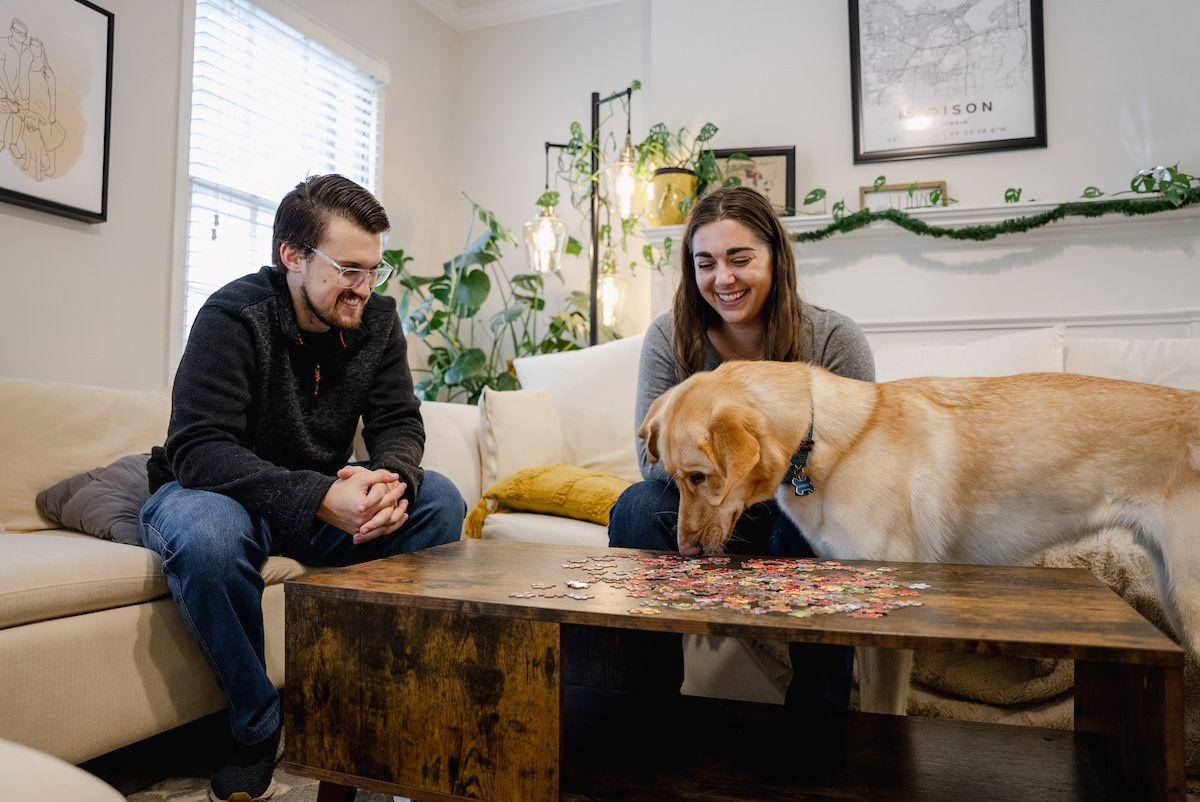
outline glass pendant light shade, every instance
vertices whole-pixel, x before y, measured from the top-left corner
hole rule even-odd
[[[567,228],[565,223],[557,217],[552,206],[541,206],[536,217],[524,224],[523,236],[527,257],[531,270],[538,273],[557,272],[567,241]]]
[[[638,178],[635,163],[636,157],[628,136],[619,161],[607,166],[604,171],[608,198],[622,219],[637,217],[641,214],[644,195],[644,183]]]
[[[615,327],[619,319],[624,298],[624,282],[617,274],[616,260],[612,251],[608,250],[604,255],[601,266],[601,273],[597,289],[597,303],[602,324],[607,327]]]

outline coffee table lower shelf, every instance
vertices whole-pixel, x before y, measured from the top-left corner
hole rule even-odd
[[[1067,801],[1108,799],[1090,766],[1086,750],[1071,731],[881,715],[808,716],[779,706],[688,697],[667,701],[568,685],[565,693],[561,799],[567,802],[698,800],[721,802],[740,800],[911,800]],[[376,779],[359,778],[288,762],[287,771],[333,783],[402,795],[424,802],[467,798],[437,794]]]
[[[651,706],[635,697],[582,689],[567,694],[563,799],[571,802],[700,799],[710,802],[729,800],[995,800],[1102,800],[1107,798],[1089,764],[1086,751],[1071,732],[1013,726],[981,724],[912,717],[858,714],[825,717],[811,716],[777,706],[684,697],[675,704]]]

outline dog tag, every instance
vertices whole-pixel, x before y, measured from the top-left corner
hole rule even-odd
[[[794,494],[799,497],[807,496],[813,493],[815,489],[810,479],[802,475],[793,478],[791,483],[794,488]]]

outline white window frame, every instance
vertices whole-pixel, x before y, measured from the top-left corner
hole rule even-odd
[[[190,202],[189,179],[193,65],[195,42],[196,0],[184,0],[182,5],[180,79],[178,112],[177,167],[175,176],[174,225],[169,306],[169,342],[167,372],[168,386],[172,385],[184,347],[183,334],[186,311],[186,258]],[[379,139],[376,164],[376,196],[383,197],[384,130],[386,89],[392,78],[387,63],[358,46],[305,11],[284,0],[248,0],[263,10],[349,61],[379,81]],[[247,264],[247,271],[252,271],[256,266]],[[264,265],[270,256],[264,254]]]

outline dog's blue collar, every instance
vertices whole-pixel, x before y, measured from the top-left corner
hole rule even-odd
[[[813,437],[814,422],[810,419],[810,425],[807,435],[801,443],[799,449],[791,456],[788,470],[782,483],[792,485],[795,495],[801,497],[812,494],[815,490],[813,482],[805,473],[805,468],[811,451],[814,446]]]

